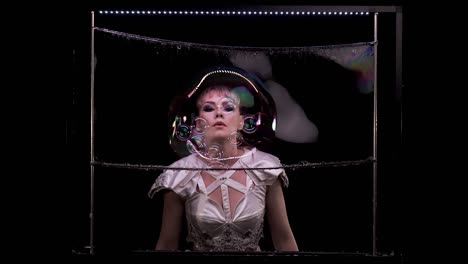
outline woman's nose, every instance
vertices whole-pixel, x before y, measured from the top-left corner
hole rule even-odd
[[[216,111],[216,117],[223,117],[222,110],[219,108],[217,108]]]

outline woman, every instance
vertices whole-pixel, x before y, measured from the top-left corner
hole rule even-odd
[[[172,169],[166,170],[157,178],[150,191],[150,196],[164,189],[164,202],[161,231],[156,246],[156,250],[177,250],[185,213],[188,226],[187,240],[192,246],[193,250],[210,251],[260,251],[259,242],[263,235],[264,216],[267,217],[274,246],[276,251],[297,251],[298,248],[288,220],[282,189],[282,185],[287,186],[288,182],[284,169],[253,170],[248,168],[280,167],[281,163],[277,157],[257,149],[246,142],[261,142],[267,134],[256,137],[251,137],[267,125],[274,125],[274,119],[269,118],[271,114],[259,112],[247,113],[249,109],[260,109],[254,104],[266,99],[260,88],[245,72],[237,69],[219,69],[206,73],[188,96],[189,100],[195,98],[197,113],[191,125],[183,126],[188,116],[182,115],[175,118],[173,135],[180,141],[184,141],[191,154],[171,164]],[[179,168],[193,168],[185,170]]]

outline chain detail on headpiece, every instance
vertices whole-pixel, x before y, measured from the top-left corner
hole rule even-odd
[[[247,78],[243,75],[234,71],[228,70],[214,70],[204,75],[200,81],[195,87],[188,95],[189,98],[198,90],[200,86],[206,78],[213,74],[220,73],[226,73],[235,75],[240,77],[247,81],[258,94],[258,90],[254,84]]]

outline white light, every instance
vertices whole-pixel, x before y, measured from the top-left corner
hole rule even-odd
[[[291,11],[287,10],[271,11],[264,11],[242,10],[230,10],[232,11],[218,10],[199,11],[191,10],[155,10],[157,11],[149,10],[98,10],[99,14],[138,14],[149,15],[153,14],[176,15],[194,15],[192,14],[200,15],[198,14],[205,15],[287,15],[285,16],[294,15],[359,15],[368,15],[372,12],[360,11],[354,12],[346,11]]]
[[[366,15],[369,15],[369,12],[366,12]]]
[[[361,12],[361,15],[365,14],[363,13],[365,12]]]

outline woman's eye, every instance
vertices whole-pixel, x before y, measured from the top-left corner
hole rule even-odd
[[[206,106],[203,106],[202,110],[205,112],[210,112],[214,110],[214,107],[209,105],[204,105]]]
[[[227,104],[229,105],[225,105],[224,108],[224,110],[228,112],[231,112],[235,110],[235,105]]]

